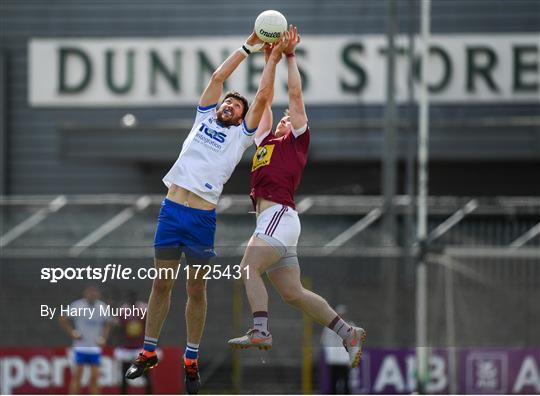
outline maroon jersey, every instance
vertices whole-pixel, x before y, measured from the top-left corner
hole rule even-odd
[[[292,132],[284,136],[277,138],[273,133],[269,133],[258,146],[252,162],[251,177],[251,191],[250,196],[255,206],[257,198],[263,198],[267,200],[295,208],[294,194],[299,184],[303,170],[306,164],[310,139],[310,132],[309,128],[296,138]]]

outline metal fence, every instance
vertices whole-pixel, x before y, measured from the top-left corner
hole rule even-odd
[[[415,345],[415,273],[418,254],[423,253],[427,266],[428,347],[526,347],[540,344],[540,315],[535,302],[540,300],[540,197],[491,198],[433,197],[428,198],[428,248],[421,250],[411,238],[407,216],[411,214],[411,203],[407,196],[397,196],[395,201],[399,234],[395,245],[385,244],[381,222],[382,198],[378,196],[303,196],[297,200],[302,226],[299,254],[304,279],[332,305],[348,305],[350,318],[368,329],[370,347],[409,347]],[[39,332],[34,331],[39,304],[58,305],[79,298],[84,281],[78,280],[51,283],[40,278],[40,270],[45,267],[103,267],[111,263],[133,268],[152,267],[154,226],[162,196],[80,195],[76,196],[10,196],[0,198],[1,217],[0,314],[11,319],[2,325],[2,344],[7,345],[62,345],[68,342],[53,321],[39,320]],[[233,360],[225,340],[250,324],[250,316],[241,285],[232,280],[210,282],[208,292],[208,319],[203,342],[204,350],[213,352],[205,372],[208,389],[233,389]],[[306,364],[303,346],[309,345],[312,365],[317,362],[320,351],[318,340],[321,330],[317,325],[308,333],[300,313],[284,304],[275,292],[269,289],[272,330],[276,341],[284,348],[276,348],[264,356],[269,393],[280,375],[284,391],[296,392],[300,390],[302,366]],[[249,199],[243,196],[224,196],[219,203],[216,248],[219,256],[213,261],[217,265],[237,265],[255,223]],[[161,338],[163,344],[182,345],[185,335],[183,320],[184,289],[180,283],[174,291],[172,307]],[[101,284],[105,298],[113,304],[122,300],[128,291],[136,290],[142,300],[146,299],[151,286],[151,280],[116,280]],[[242,354],[241,364],[243,375],[242,391],[258,390],[249,378],[260,370],[262,356],[255,352]]]

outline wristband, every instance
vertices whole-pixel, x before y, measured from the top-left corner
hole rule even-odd
[[[249,54],[260,51],[264,46],[264,43],[254,44],[252,45],[245,42],[242,46],[243,49]]]
[[[294,53],[286,54],[284,55],[288,58],[292,58],[295,57],[295,53],[293,52]]]
[[[239,49],[242,53],[244,55],[247,57],[251,54],[251,52],[248,48],[247,49],[245,45],[242,45]]]

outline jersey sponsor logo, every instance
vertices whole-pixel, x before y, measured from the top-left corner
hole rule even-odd
[[[221,151],[222,147],[221,145],[212,139],[200,132],[198,132],[195,137],[195,141],[205,145],[205,147],[206,147],[213,151],[218,153]]]
[[[217,131],[209,127],[203,123],[200,127],[199,130],[200,132],[204,132],[206,135],[220,143],[224,143],[227,135],[225,133]]]
[[[251,171],[253,172],[261,167],[266,166],[270,164],[274,148],[274,144],[262,146],[257,149],[255,154],[253,158],[252,167]]]

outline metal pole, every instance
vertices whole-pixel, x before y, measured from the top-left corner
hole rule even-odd
[[[418,391],[425,394],[429,380],[428,361],[427,318],[427,269],[424,260],[425,243],[427,232],[427,205],[428,183],[428,171],[427,167],[428,155],[429,109],[429,101],[427,84],[428,64],[428,47],[430,32],[430,14],[431,0],[421,0],[421,69],[419,99],[419,126],[418,149],[418,187],[417,236],[421,251],[417,266],[416,321],[417,367],[417,377]]]
[[[240,332],[242,328],[243,295],[243,282],[239,280],[234,282],[233,287],[233,323],[234,335]],[[242,384],[242,364],[239,351],[235,349],[232,352],[232,375],[233,394],[241,394],[243,389]]]
[[[383,207],[383,226],[382,241],[385,246],[395,246],[397,238],[396,231],[396,215],[393,201],[396,193],[396,140],[397,118],[395,81],[396,77],[396,53],[395,36],[398,29],[397,10],[397,0],[387,0],[387,41],[388,49],[387,53],[386,100],[384,127],[384,144],[382,181],[384,198]],[[387,285],[386,292],[385,317],[389,319],[396,316],[396,305],[397,261],[387,259],[382,261]],[[392,326],[387,326],[383,340],[390,345],[395,339],[396,328]]]
[[[453,269],[449,266],[444,266],[445,286],[446,317],[447,339],[448,363],[449,390],[451,394],[457,394],[457,349],[455,331],[455,319],[454,296],[454,278]]]
[[[395,212],[393,203],[393,199],[395,195],[396,185],[396,123],[397,113],[395,97],[395,77],[396,59],[395,36],[397,28],[397,7],[396,0],[388,0],[387,39],[388,46],[387,61],[387,77],[385,118],[384,137],[384,144],[382,181],[384,200],[383,210],[384,214],[383,223],[383,236],[385,245],[395,245],[396,236],[395,233],[396,227]]]
[[[7,75],[5,53],[0,50],[0,151],[0,195],[7,195],[7,180],[8,174],[7,170],[8,164],[8,140],[6,124],[7,112],[7,86],[6,81],[7,83],[6,73]]]
[[[408,264],[412,266],[414,259],[411,247],[415,238],[414,219],[414,185],[415,175],[414,171],[415,149],[415,137],[416,129],[413,120],[413,110],[415,101],[414,88],[415,31],[414,20],[414,16],[416,12],[416,0],[409,0],[408,5],[408,43],[409,47],[408,56],[408,82],[407,86],[408,90],[408,118],[411,126],[406,131],[407,142],[406,165],[406,194],[409,198],[405,220],[406,224],[406,228],[405,233],[407,245],[409,252],[407,259]]]
[[[303,312],[302,319],[303,326],[302,337],[302,394],[313,394],[313,351],[312,353],[313,345],[313,321],[310,316]],[[302,278],[302,284],[306,289],[311,290],[312,288],[312,282],[310,278]]]

